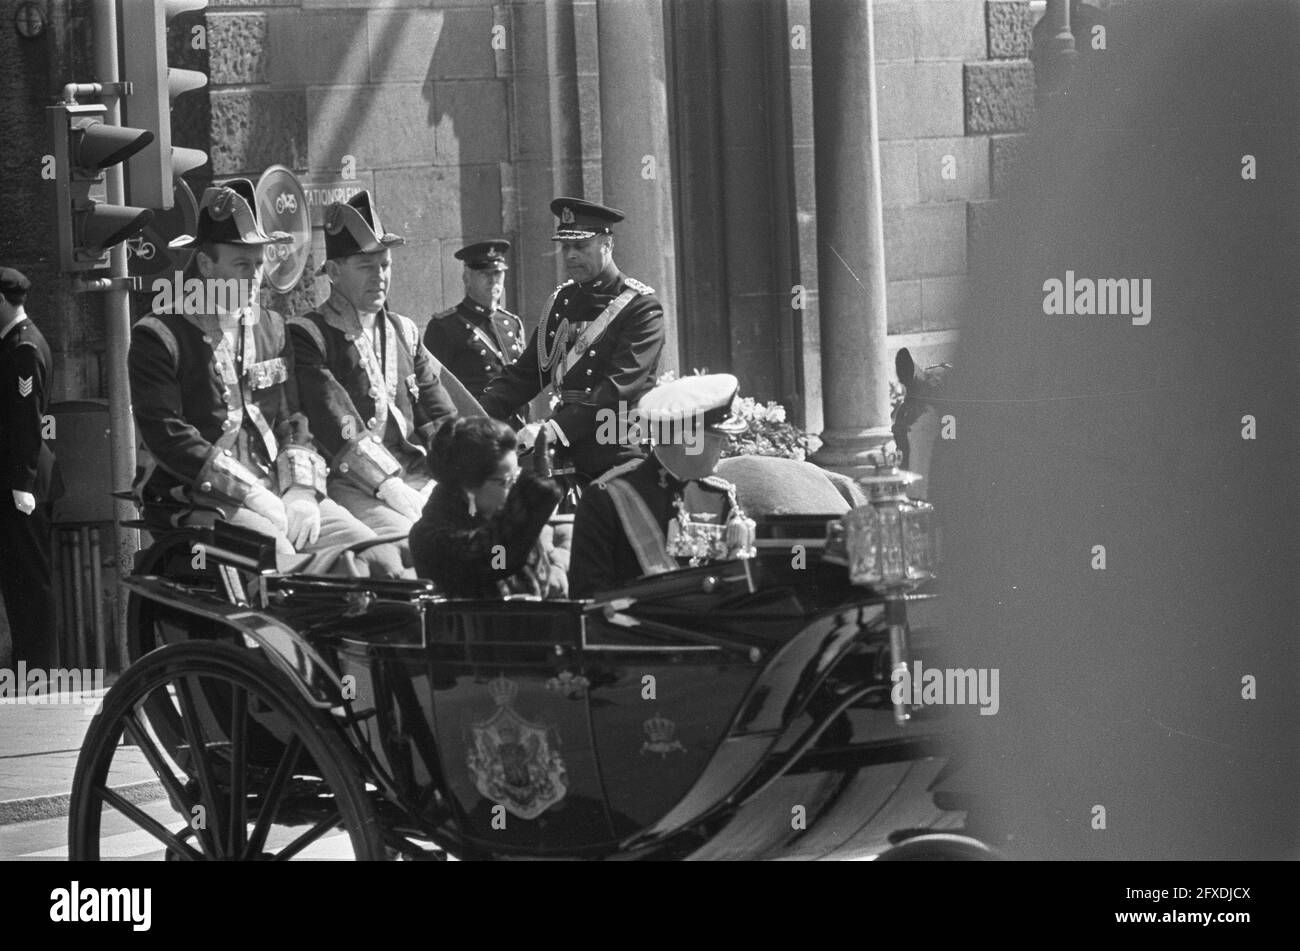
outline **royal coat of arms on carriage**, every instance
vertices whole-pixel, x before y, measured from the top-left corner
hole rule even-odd
[[[519,687],[514,681],[499,676],[488,683],[488,688],[496,705],[492,715],[472,725],[467,764],[478,791],[483,797],[503,806],[509,813],[524,819],[534,819],[565,796],[567,789],[566,770],[551,732],[545,725],[526,720],[513,706]]]

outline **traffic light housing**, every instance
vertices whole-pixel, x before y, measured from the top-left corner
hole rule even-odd
[[[132,158],[127,167],[127,197],[135,205],[160,210],[172,209],[175,178],[204,164],[209,157],[201,150],[173,147],[171,143],[171,102],[180,94],[206,86],[207,78],[202,72],[170,68],[167,63],[167,24],[178,14],[205,9],[208,0],[122,0],[120,19],[121,78],[132,86],[132,93],[124,98],[125,122],[154,132],[154,142]]]
[[[81,271],[107,267],[109,263],[108,249],[138,234],[152,219],[153,211],[147,208],[106,204],[107,185],[104,170],[129,159],[154,140],[154,134],[147,130],[105,124],[106,107],[100,104],[61,103],[48,108],[53,127],[60,258],[63,271]]]

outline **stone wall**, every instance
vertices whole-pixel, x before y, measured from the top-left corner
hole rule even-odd
[[[1016,147],[1032,118],[1034,99],[1033,67],[1028,59],[1032,19],[1028,0],[878,0],[875,6],[882,178],[890,334],[913,334],[958,328],[964,300],[973,218],[978,218],[1005,185]]]
[[[207,9],[210,65],[210,133],[213,177],[256,176],[273,163],[287,165],[309,184],[354,179],[373,192],[385,226],[406,238],[406,245],[394,251],[393,307],[420,323],[463,296],[459,264],[451,254],[467,241],[496,236],[517,240],[515,215],[506,213],[512,186],[512,134],[508,107],[510,24],[504,7],[485,0],[379,3],[350,0],[216,0]],[[327,291],[327,282],[312,277],[323,255],[323,230],[314,230],[313,254],[300,293],[286,309],[297,310]],[[519,307],[516,281],[509,280],[507,306]],[[494,26],[498,31],[503,50],[493,49]]]

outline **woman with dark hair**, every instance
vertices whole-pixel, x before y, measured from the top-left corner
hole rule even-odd
[[[429,468],[438,483],[410,534],[410,546],[417,575],[433,580],[446,596],[462,598],[493,598],[513,594],[561,597],[567,596],[567,580],[563,568],[553,562],[540,538],[563,493],[556,483],[518,466],[516,435],[508,425],[486,417],[468,417],[444,423],[430,443]]]

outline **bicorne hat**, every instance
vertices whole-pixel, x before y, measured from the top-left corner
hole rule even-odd
[[[360,253],[372,253],[403,245],[406,241],[401,236],[384,230],[368,190],[362,190],[345,202],[335,202],[326,207],[324,218],[326,260],[337,259]]]
[[[265,232],[261,226],[253,184],[248,179],[234,179],[208,188],[204,192],[200,202],[195,235],[182,235],[168,243],[171,248],[184,248],[203,243],[210,243],[256,246],[271,244],[292,243],[292,235],[283,231]]]

